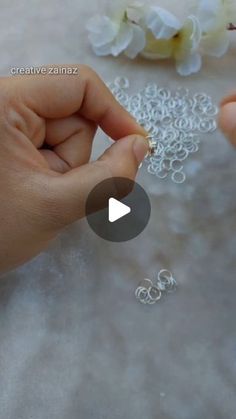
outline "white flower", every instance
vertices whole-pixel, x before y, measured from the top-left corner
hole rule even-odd
[[[87,25],[87,29],[89,32],[89,39],[92,45],[94,51],[97,55],[102,56],[109,55],[118,56],[122,51],[130,58],[135,58],[145,46],[146,42],[145,30],[135,22],[130,20],[128,14],[135,11],[135,7],[128,9],[120,15],[113,19],[107,16],[96,16],[90,19]],[[137,6],[137,12],[140,12]]]
[[[149,59],[162,59],[171,58],[175,60],[178,73],[185,76],[198,72],[201,68],[202,60],[200,53],[220,57],[225,54],[228,49],[230,41],[228,27],[230,22],[236,24],[236,0],[189,0],[188,5],[195,3],[195,10],[183,23],[174,15],[161,7],[151,5],[149,0],[144,2],[136,1],[130,4],[128,0],[121,0],[110,3],[111,13],[107,16],[96,16],[89,20],[87,27],[91,44],[95,53],[100,56],[110,55],[117,56],[122,53],[133,59],[139,54]]]
[[[228,50],[230,41],[229,34],[227,29],[228,25],[231,21],[229,14],[231,9],[230,6],[230,0],[200,0],[198,8],[197,15],[201,24],[202,35],[201,48],[203,54],[212,56],[219,57],[223,56]]]
[[[147,41],[146,46],[142,54],[145,57],[150,59],[165,58],[174,58],[176,62],[176,67],[179,74],[185,76],[198,72],[200,70],[202,61],[198,49],[201,38],[201,31],[200,24],[197,18],[193,16],[189,16],[183,25],[180,29],[169,39],[156,39],[152,33],[147,34]],[[168,30],[163,29],[166,35],[170,27],[168,20],[167,27],[168,25]]]

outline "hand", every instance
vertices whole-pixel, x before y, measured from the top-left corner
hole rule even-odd
[[[13,77],[0,79],[0,188],[1,194],[0,217],[0,272],[11,269],[25,262],[40,252],[57,233],[66,225],[84,216],[86,198],[95,185],[105,179],[114,176],[134,179],[139,165],[148,151],[148,142],[144,138],[146,133],[123,108],[119,105],[101,79],[89,67],[79,66],[79,75],[65,75],[61,76],[49,75]],[[98,126],[116,142],[96,161],[89,163],[93,138]]]
[[[233,145],[236,146],[236,93],[231,95],[230,95],[223,100],[221,104],[221,107],[219,119],[219,125],[223,132]]]

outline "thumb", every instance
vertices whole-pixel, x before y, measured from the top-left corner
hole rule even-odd
[[[114,177],[122,177],[134,180],[137,174],[138,168],[148,151],[149,147],[148,140],[141,136],[137,135],[131,135],[119,140],[106,150],[104,154],[96,161],[79,167],[57,177],[50,178],[50,186],[52,210],[53,224],[57,228],[75,221],[85,215],[86,202],[89,194],[94,187],[101,182],[106,179]]]

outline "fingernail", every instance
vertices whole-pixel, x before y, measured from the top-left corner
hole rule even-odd
[[[133,151],[137,160],[137,163],[140,164],[144,159],[149,149],[149,144],[146,138],[138,135],[135,140],[133,144]]]

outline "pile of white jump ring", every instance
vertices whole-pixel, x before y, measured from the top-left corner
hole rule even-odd
[[[140,303],[145,304],[151,305],[157,303],[161,298],[163,293],[167,293],[175,291],[177,287],[177,282],[170,271],[163,269],[158,274],[157,278],[156,283],[147,278],[142,280],[135,291],[135,295],[137,299]]]
[[[184,162],[191,154],[196,153],[199,149],[199,144],[202,136],[215,131],[217,127],[216,117],[218,113],[218,107],[212,103],[212,99],[205,93],[197,93],[191,96],[187,88],[180,87],[174,91],[167,88],[158,86],[156,83],[148,83],[144,89],[135,94],[131,95],[128,90],[130,86],[129,80],[125,77],[116,77],[115,81],[107,84],[113,94],[123,107],[127,109],[133,116],[145,129],[149,134],[148,138],[151,140],[152,152],[146,159],[148,172],[160,179],[171,178],[174,183],[181,184],[186,180],[186,175],[184,171]]]
[[[170,178],[175,184],[181,184],[185,182],[186,178],[186,174],[184,170],[184,163],[188,157],[199,150],[199,146],[201,138],[209,133],[213,133],[217,128],[216,117],[218,113],[218,107],[213,103],[211,98],[205,93],[196,93],[192,96],[186,88],[180,87],[173,91],[165,87],[162,87],[155,83],[148,83],[144,89],[134,94],[129,93],[130,81],[125,77],[116,77],[114,81],[107,84],[113,94],[119,102],[145,129],[148,133],[148,138],[150,145],[151,153],[146,157],[147,169],[148,172],[160,179]],[[139,302],[150,305],[154,304],[161,299],[163,293],[173,291],[177,288],[177,283],[170,271],[164,269],[159,272],[156,284],[149,279],[145,279],[140,283],[135,292],[135,296]]]

